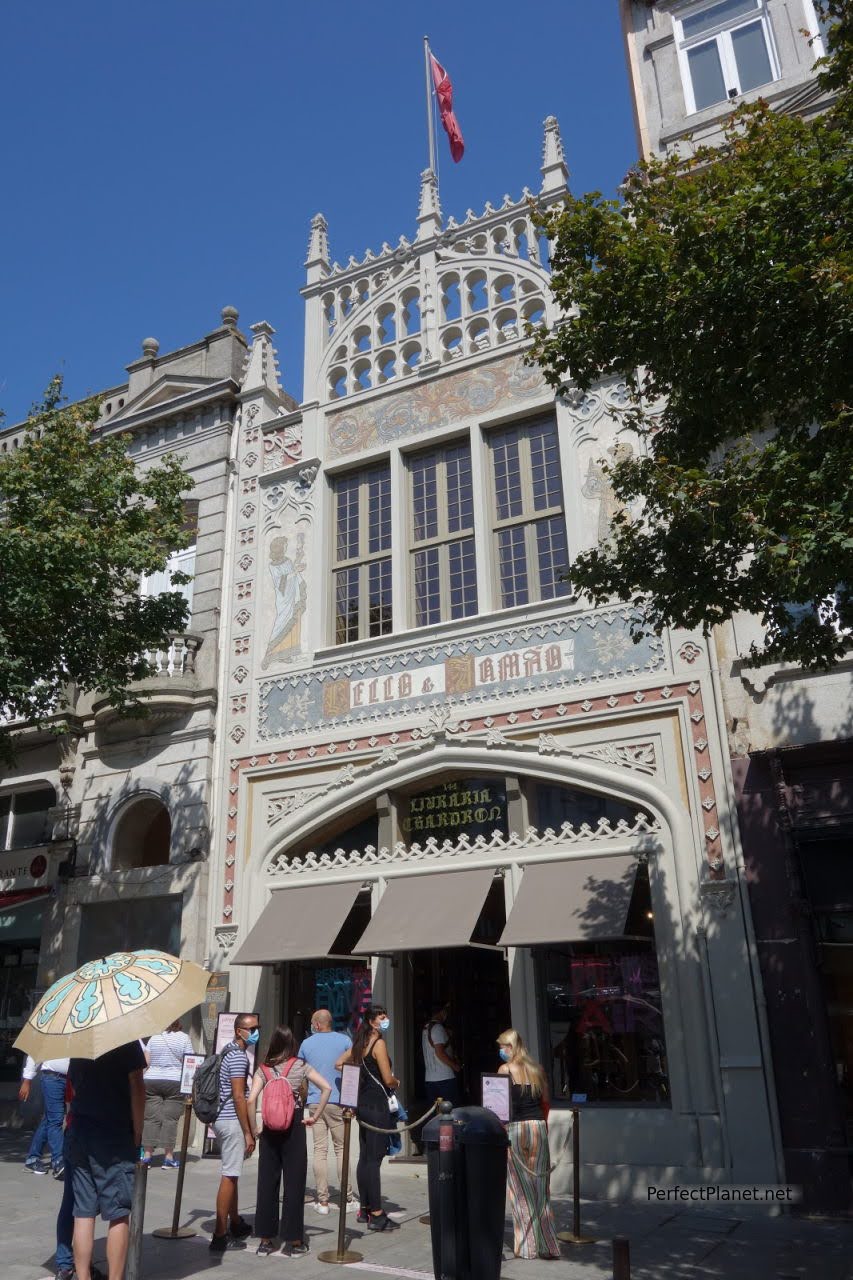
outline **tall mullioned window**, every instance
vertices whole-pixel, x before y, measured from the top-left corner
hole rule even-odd
[[[477,587],[474,533],[473,492],[470,446],[468,440],[414,455],[409,462],[411,517],[410,574],[413,620],[417,627],[450,619],[464,618],[477,612]]]
[[[494,525],[493,547],[500,606],[505,608],[569,594],[568,557],[556,422],[552,417],[535,422],[492,432],[488,436],[491,459]]]
[[[335,552],[334,591],[335,644],[389,634],[392,628],[391,506],[390,465],[384,464],[338,478],[335,485]]]

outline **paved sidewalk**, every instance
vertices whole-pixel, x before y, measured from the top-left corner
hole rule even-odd
[[[776,1216],[754,1209],[748,1214],[635,1203],[623,1205],[584,1202],[582,1226],[601,1243],[582,1247],[565,1246],[563,1261],[519,1261],[506,1248],[502,1276],[506,1280],[611,1280],[611,1237],[621,1233],[631,1240],[632,1280],[853,1280],[853,1222]],[[248,1250],[213,1258],[207,1250],[219,1165],[214,1159],[194,1160],[187,1167],[181,1221],[200,1232],[193,1240],[171,1242],[152,1238],[152,1229],[171,1224],[176,1174],[153,1165],[148,1176],[142,1275],[145,1280],[187,1280],[205,1275],[220,1280],[251,1280],[298,1273],[300,1280],[331,1280],[339,1270],[365,1280],[432,1280],[429,1228],[417,1220],[428,1208],[425,1164],[384,1165],[383,1186],[402,1229],[387,1234],[367,1233],[350,1218],[350,1247],[364,1254],[364,1262],[343,1269],[320,1264],[316,1253],[336,1245],[337,1212],[323,1218],[306,1205],[306,1225],[312,1253],[300,1259],[257,1258],[251,1240]],[[0,1201],[4,1209],[2,1280],[45,1280],[53,1275],[54,1226],[62,1188],[49,1177],[39,1177],[22,1170],[22,1160],[29,1135],[7,1133],[0,1132]],[[251,1160],[241,1184],[241,1209],[251,1218],[255,1200],[256,1160]],[[563,1198],[555,1203],[560,1230],[571,1226],[571,1204]],[[94,1258],[105,1268],[102,1225]]]

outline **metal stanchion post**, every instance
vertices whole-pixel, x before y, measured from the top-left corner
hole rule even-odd
[[[179,1227],[180,1212],[187,1154],[192,1110],[192,1098],[186,1097],[184,1105],[185,1109],[180,1152],[180,1164],[177,1181],[173,1218],[171,1227],[155,1229],[152,1234],[158,1238],[173,1239],[185,1239],[193,1237],[197,1234],[191,1227]]]
[[[441,1217],[441,1280],[457,1280],[456,1240],[454,1131],[452,1117],[452,1104],[445,1101],[440,1106],[439,1148],[438,1161],[439,1202]]]
[[[613,1280],[631,1280],[630,1273],[630,1246],[628,1238],[622,1236],[618,1236],[613,1239]]]
[[[557,1233],[558,1240],[569,1244],[578,1245],[596,1243],[596,1238],[581,1234],[580,1203],[580,1137],[579,1114],[578,1108],[572,1108],[572,1128],[573,1192],[573,1228],[571,1232],[566,1231]]]
[[[136,1165],[130,1218],[128,1254],[126,1268],[126,1280],[141,1280],[141,1252],[147,1182],[148,1165],[139,1161]]]
[[[362,1261],[363,1255],[356,1251],[346,1249],[346,1209],[348,1194],[351,1129],[353,1112],[349,1107],[343,1110],[344,1138],[342,1158],[342,1172],[339,1198],[340,1202],[337,1249],[318,1252],[317,1259],[325,1263],[346,1264]]]

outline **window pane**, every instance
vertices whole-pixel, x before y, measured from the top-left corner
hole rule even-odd
[[[550,1077],[552,1100],[568,1102],[575,1093],[585,1094],[589,1102],[670,1106],[667,1052],[661,1000],[661,989],[651,917],[651,904],[646,869],[641,867],[638,872],[624,939],[589,943],[560,943],[533,949],[544,997],[543,1062]]]
[[[755,11],[758,6],[758,0],[721,0],[699,12],[683,18],[681,22],[684,37],[689,38],[711,29],[725,24],[741,16]]]
[[[368,563],[368,634],[372,637],[390,633],[392,628],[391,595],[391,558]]]
[[[5,849],[7,846],[8,827],[11,799],[9,795],[0,797],[0,849]]]
[[[391,547],[391,499],[390,468],[386,467],[368,472],[368,549],[371,554]]]
[[[559,455],[556,426],[552,421],[530,429],[529,434],[533,488],[533,506],[536,511],[562,505],[562,494]]]
[[[337,483],[336,504],[337,562],[358,557],[359,551],[359,527],[358,523],[359,477],[355,475],[342,478]]]
[[[565,595],[569,593],[567,545],[564,520],[562,516],[558,516],[536,522],[537,547],[540,585],[540,599],[548,599]]]
[[[772,80],[773,76],[762,23],[757,21],[732,32],[731,37],[740,84],[741,91],[745,92]]]
[[[726,100],[727,95],[716,41],[711,41],[688,50],[687,54],[696,107],[697,111],[715,103]]]
[[[454,619],[474,615],[477,611],[477,585],[474,538],[470,538],[449,544],[449,567],[450,617]]]
[[[473,501],[470,447],[466,444],[451,448],[446,451],[446,472],[448,515],[448,532],[452,533],[473,529]]]
[[[525,546],[525,528],[521,524],[498,531],[498,557],[502,607],[528,603],[529,599],[528,579]]]
[[[335,577],[335,642],[339,644],[358,639],[359,603],[359,594],[358,589],[359,571],[356,567],[336,572]]]
[[[439,551],[438,546],[414,553],[414,588],[416,625],[421,626],[439,622],[441,618]]]
[[[523,514],[523,505],[520,472],[520,453],[519,432],[514,430],[492,434],[491,440],[495,477],[495,488],[498,518],[502,520]]]
[[[437,487],[437,472],[438,468],[437,453],[416,456],[411,462],[413,517],[413,532],[415,542],[438,536]]]
[[[10,848],[19,849],[43,843],[47,839],[48,833],[47,810],[56,804],[55,793],[52,788],[44,788],[37,790],[18,793],[14,796],[12,814],[12,826]]]

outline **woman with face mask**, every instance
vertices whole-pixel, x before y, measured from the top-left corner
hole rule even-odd
[[[499,1074],[509,1075],[511,1082],[511,1119],[507,1129],[510,1142],[508,1153],[508,1185],[514,1232],[514,1255],[527,1259],[560,1257],[553,1214],[550,1204],[550,1156],[546,1120],[549,1102],[547,1078],[542,1067],[530,1057],[518,1032],[510,1028],[498,1037],[497,1042],[501,1063]]]
[[[390,1021],[384,1007],[374,1004],[363,1011],[363,1020],[353,1038],[352,1047],[337,1060],[336,1068],[351,1064],[360,1066],[359,1100],[357,1119],[384,1129],[394,1129],[394,1124],[388,1101],[389,1093],[401,1083],[393,1073],[383,1034],[389,1029]],[[398,1228],[381,1207],[380,1167],[382,1160],[387,1153],[388,1137],[359,1126],[359,1157],[356,1174],[360,1206],[356,1220],[366,1223],[369,1230],[383,1231]]]

